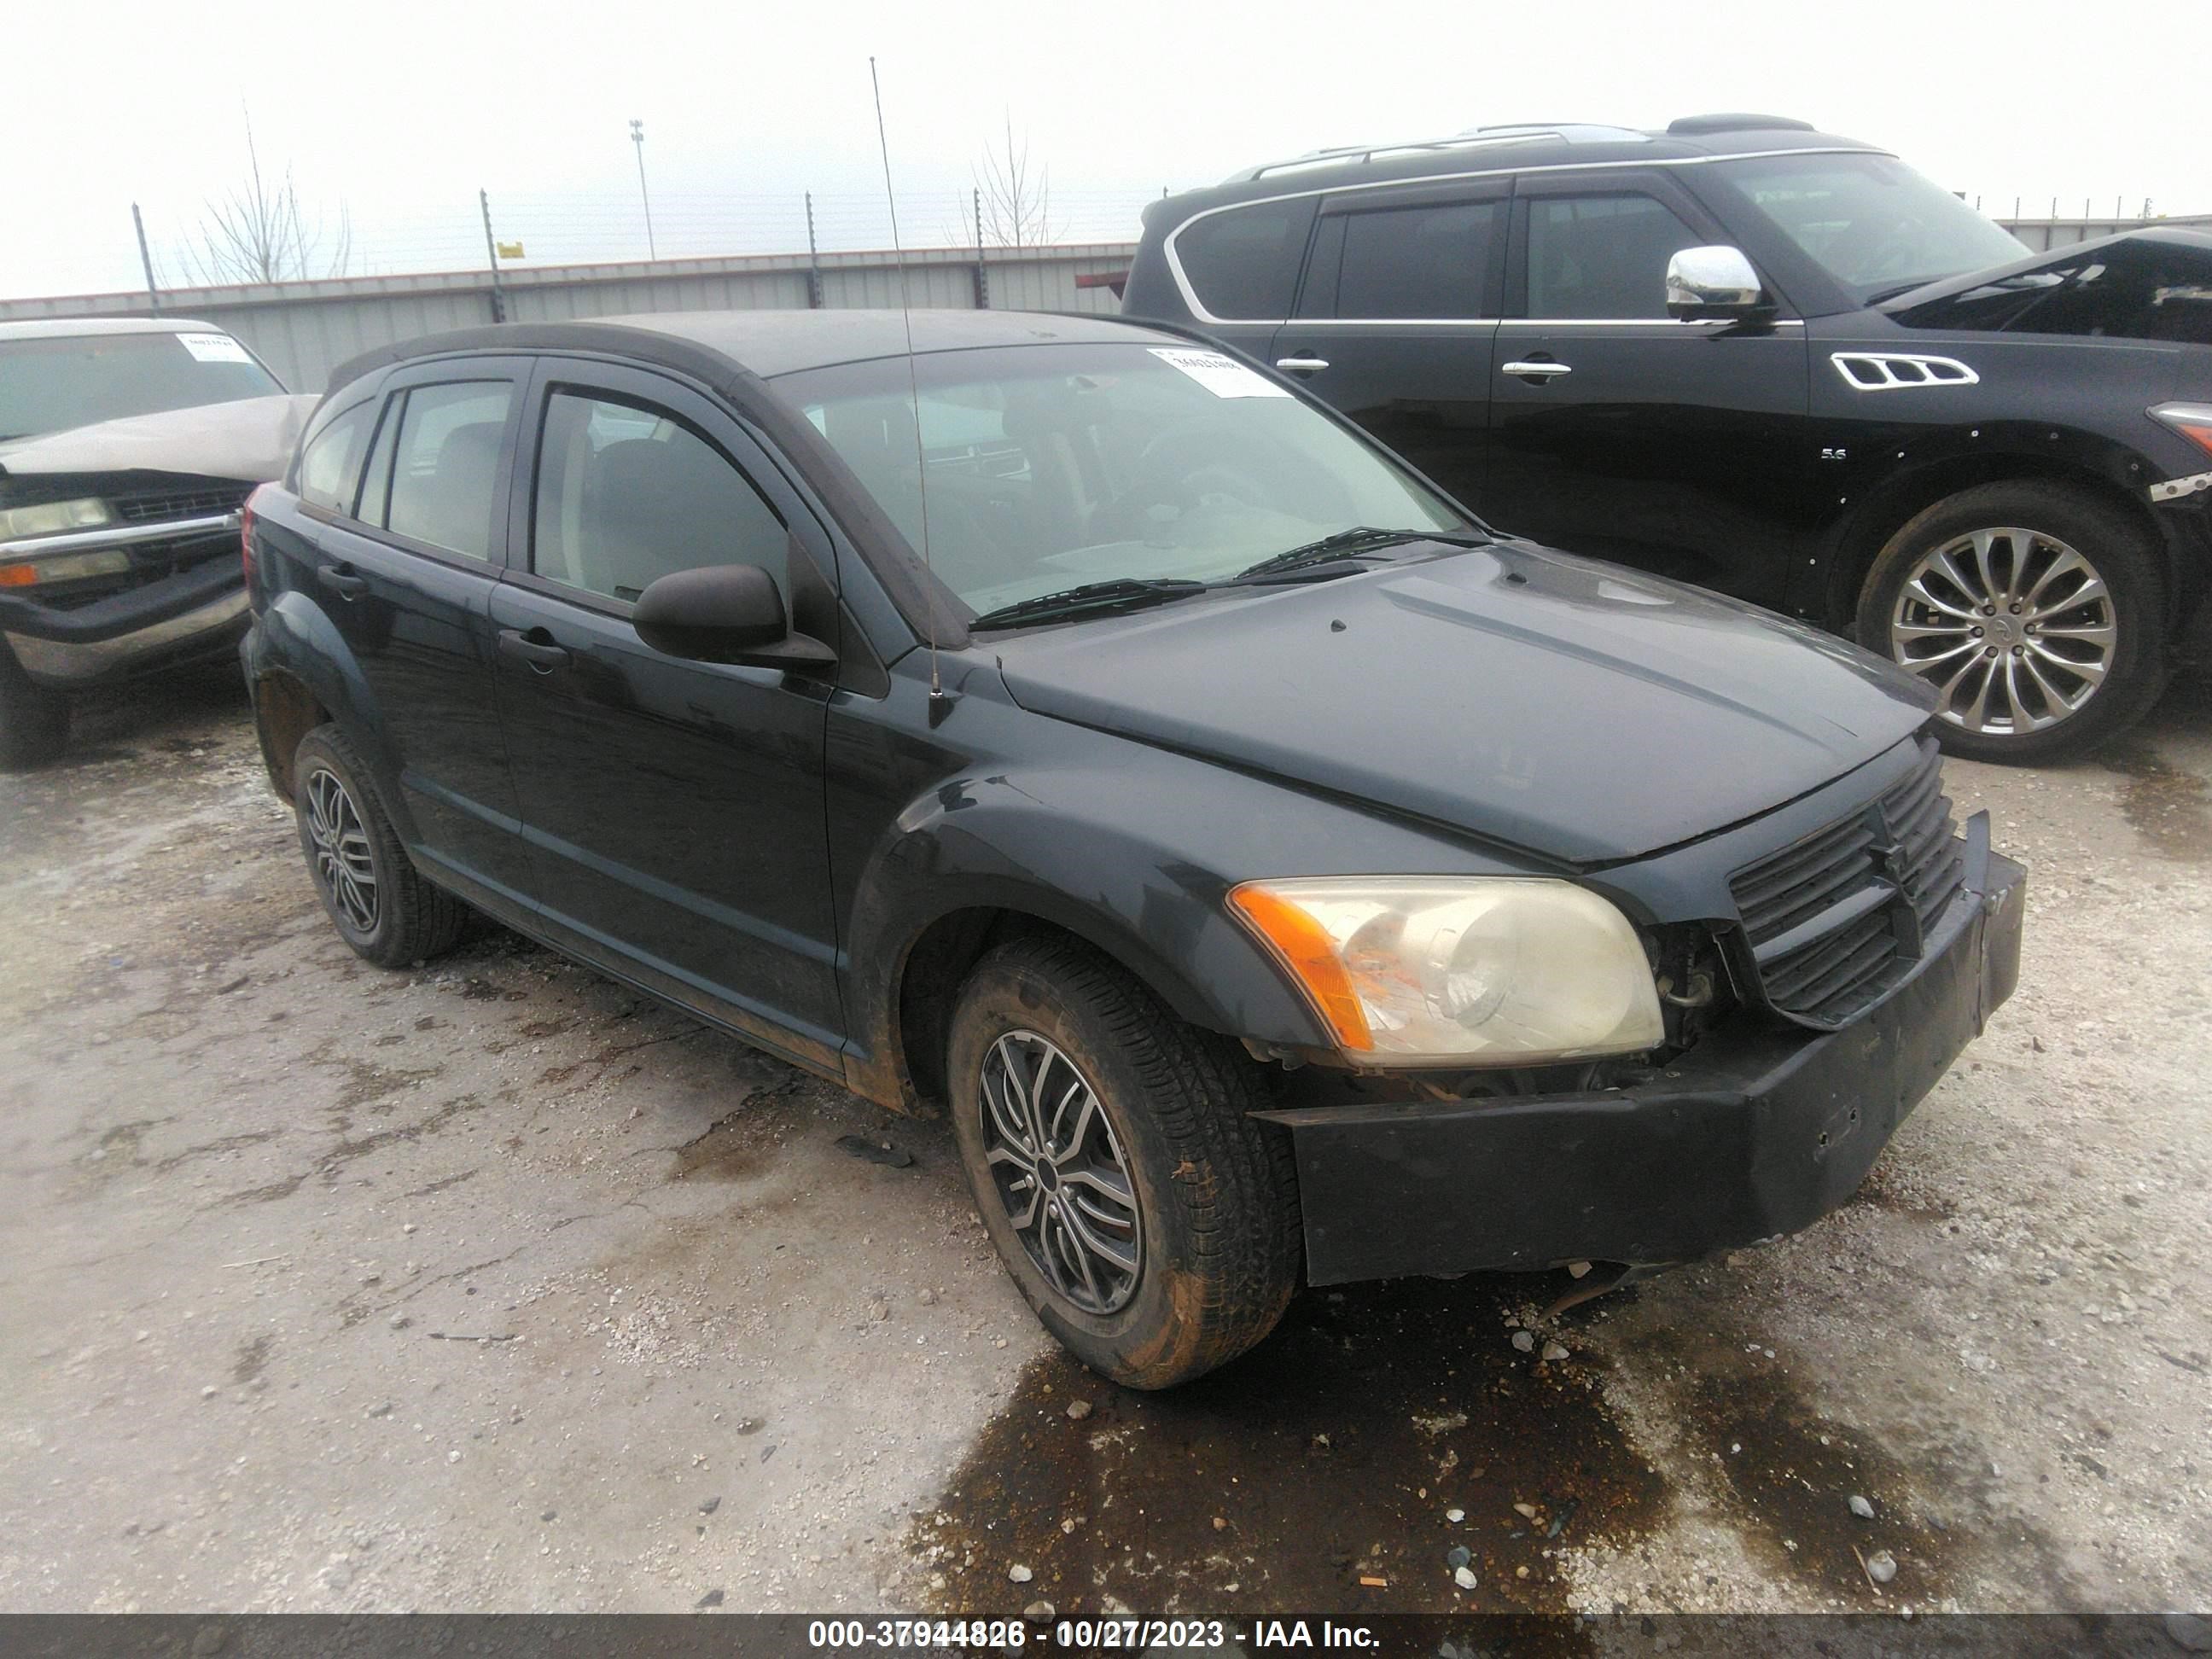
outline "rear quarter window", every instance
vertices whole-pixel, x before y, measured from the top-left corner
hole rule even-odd
[[[1189,222],[1174,234],[1171,252],[1204,311],[1220,319],[1272,320],[1288,317],[1317,204],[1313,198],[1255,204],[1218,212]]]
[[[353,512],[361,464],[375,404],[366,400],[333,416],[307,441],[301,454],[297,492],[303,502],[347,515]]]

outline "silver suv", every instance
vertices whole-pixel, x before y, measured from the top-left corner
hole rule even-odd
[[[54,757],[66,743],[71,694],[138,673],[232,653],[248,621],[239,554],[241,507],[252,488],[281,474],[314,398],[292,396],[251,350],[216,325],[190,319],[112,318],[0,323],[0,769],[19,769]]]

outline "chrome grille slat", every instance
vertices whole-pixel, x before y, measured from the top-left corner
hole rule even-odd
[[[1914,966],[1912,916],[1924,930],[1954,898],[1963,880],[1949,799],[1942,792],[1941,758],[1932,740],[1923,740],[1919,759],[1911,773],[1869,805],[1735,873],[1730,883],[1763,995],[1773,1008],[1810,1023],[1832,1026],[1854,1016],[1889,989]],[[1793,930],[1814,933],[1808,940],[1784,939]],[[1812,928],[1826,916],[1834,918],[1832,927]],[[1778,955],[1771,948],[1778,939],[1790,947]],[[1872,909],[1859,899],[1882,898]]]

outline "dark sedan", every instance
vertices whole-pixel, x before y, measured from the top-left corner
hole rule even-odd
[[[1597,1263],[1594,1283],[1801,1228],[1850,1194],[1887,1139],[2013,987],[2024,885],[1978,817],[1956,833],[1920,685],[1853,646],[1683,586],[1497,536],[1302,391],[1173,332],[1104,319],[933,313],[793,314],[748,313],[472,331],[371,354],[337,374],[287,483],[257,492],[246,534],[254,624],[243,648],[265,755],[333,923],[369,961],[402,967],[452,944],[468,905],[888,1107],[949,1113],[981,1215],[1014,1280],[1054,1335],[1109,1377],[1164,1387],[1220,1364],[1264,1337],[1302,1281]]]

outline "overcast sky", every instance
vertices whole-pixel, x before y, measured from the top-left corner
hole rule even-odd
[[[1489,3],[1297,5],[1120,0],[1079,7],[975,0],[867,3],[501,5],[481,0],[327,4],[206,0],[189,8],[21,1],[9,21],[0,138],[8,158],[0,296],[97,292],[140,285],[129,209],[137,200],[172,281],[205,211],[245,171],[241,104],[248,105],[264,165],[291,170],[302,199],[331,232],[342,205],[354,227],[355,270],[441,269],[481,260],[477,190],[490,191],[502,236],[528,236],[531,259],[643,256],[629,118],[642,118],[661,253],[803,246],[799,191],[819,192],[830,243],[881,245],[869,213],[880,188],[866,58],[878,57],[908,240],[945,240],[975,161],[1008,115],[1049,173],[1062,227],[1079,235],[1132,234],[1144,198],[1322,144],[1431,137],[1496,121],[1583,119],[1647,127],[1700,110],[1772,111],[1886,146],[1993,213],[2114,205],[2212,213],[2212,146],[2205,143],[2203,4],[1911,3]]]

